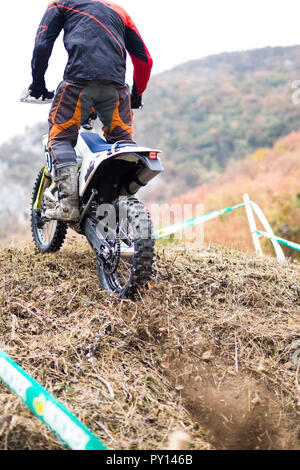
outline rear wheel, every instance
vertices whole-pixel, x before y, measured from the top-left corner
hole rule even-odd
[[[152,234],[152,225],[149,214],[145,206],[135,198],[128,198],[122,197],[114,205],[116,213],[116,221],[115,228],[109,232],[105,238],[110,246],[110,250],[107,250],[106,256],[101,256],[99,260],[99,274],[100,282],[104,288],[112,293],[119,298],[128,298],[133,297],[136,292],[138,287],[142,287],[146,282],[150,280],[152,275],[152,267],[154,259],[154,241],[151,236]]]
[[[35,208],[36,201],[39,194],[40,188],[43,183],[44,173],[44,167],[39,173],[35,182],[33,189],[31,207],[31,229],[34,242],[38,250],[43,253],[56,252],[61,248],[64,242],[67,231],[67,226],[63,223],[53,220],[46,221],[42,217],[42,213],[45,208],[43,194],[38,208]],[[45,187],[41,190],[44,191]]]

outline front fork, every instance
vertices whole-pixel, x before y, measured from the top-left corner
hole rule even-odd
[[[36,199],[33,207],[35,211],[38,211],[40,208],[42,202],[43,196],[45,189],[51,185],[51,181],[53,181],[47,176],[46,175],[48,172],[48,167],[46,166],[43,172],[41,180],[40,185]]]

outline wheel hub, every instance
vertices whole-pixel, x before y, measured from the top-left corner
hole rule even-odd
[[[101,253],[101,257],[104,258],[103,269],[105,273],[110,275],[115,273],[119,264],[120,260],[121,246],[120,242],[119,233],[116,234],[116,239],[112,240],[107,240],[107,244],[102,248]]]

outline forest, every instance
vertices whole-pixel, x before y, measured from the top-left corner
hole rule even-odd
[[[145,107],[136,117],[136,138],[138,142],[162,149],[166,172],[155,189],[155,199],[166,200],[175,195],[179,195],[201,184],[209,181],[230,166],[234,160],[239,160],[252,153],[258,148],[272,147],[278,138],[300,128],[300,107],[292,103],[293,90],[292,85],[300,76],[300,46],[288,47],[266,48],[256,50],[226,53],[186,63],[152,78],[148,91],[144,98]]]

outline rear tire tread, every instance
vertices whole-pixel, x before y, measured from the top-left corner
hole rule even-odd
[[[151,238],[152,230],[152,223],[147,209],[140,201],[135,198],[120,198],[120,204],[125,203],[128,205],[128,220],[132,223],[134,232],[134,241],[135,251],[131,274],[128,282],[122,290],[118,291],[113,291],[113,289],[109,289],[117,298],[133,298],[137,291],[138,287],[144,286],[151,278],[153,274],[154,252],[154,240],[150,238],[145,239],[141,238],[142,234],[148,234]],[[100,269],[99,271],[100,283],[107,289],[108,284],[105,273]]]

